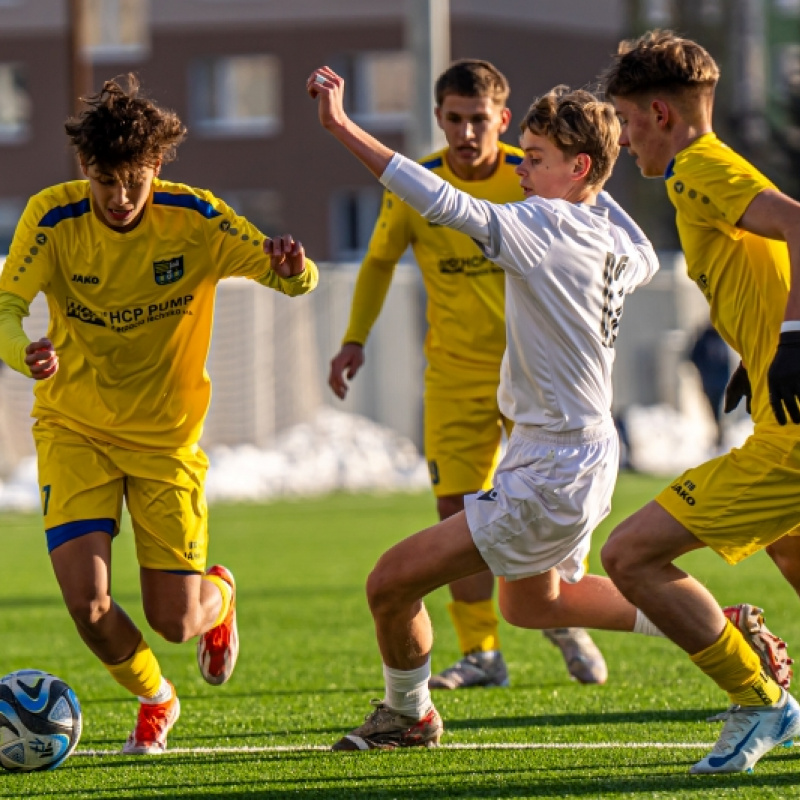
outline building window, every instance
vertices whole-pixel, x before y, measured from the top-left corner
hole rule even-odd
[[[274,134],[280,130],[280,63],[277,57],[264,54],[201,59],[193,63],[190,68],[190,88],[192,117],[197,131],[206,135],[218,135],[261,136]]]
[[[786,16],[792,17],[796,17],[800,16],[800,0],[774,0],[774,7],[777,12]]]
[[[93,62],[117,60],[121,58],[144,57],[149,51],[149,0],[85,0],[84,29],[84,41],[87,53]]]
[[[674,17],[671,0],[644,0],[643,9],[645,23],[650,26],[667,26],[672,24]]]
[[[0,144],[14,144],[25,140],[29,133],[31,110],[31,103],[27,87],[25,71],[23,65],[12,63],[0,63]]]
[[[345,260],[361,258],[367,249],[380,209],[382,191],[380,187],[363,187],[352,189],[341,189],[333,194],[331,210],[332,251],[336,259]]]
[[[4,255],[8,254],[11,242],[18,222],[22,214],[25,204],[23,200],[5,198],[0,200],[0,254]]]
[[[396,130],[405,128],[412,106],[413,96],[414,69],[412,55],[406,51],[371,51],[342,56],[335,63],[348,85],[348,92],[345,97],[349,112],[355,121],[374,130]]]

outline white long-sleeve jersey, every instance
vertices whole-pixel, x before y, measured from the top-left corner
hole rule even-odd
[[[506,271],[506,345],[497,397],[501,412],[516,424],[535,426],[552,433],[583,430],[607,423],[611,419],[613,349],[626,295],[652,278],[659,265],[651,243],[637,225],[606,192],[601,193],[596,206],[532,197],[522,202],[499,205],[471,197],[409,159],[395,153],[380,182],[433,223],[459,230],[472,237],[488,257]]]

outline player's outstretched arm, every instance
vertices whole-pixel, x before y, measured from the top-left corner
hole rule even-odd
[[[310,97],[318,99],[318,111],[320,124],[339,141],[369,169],[378,178],[382,175],[393,156],[394,152],[354,123],[346,114],[343,102],[345,81],[327,65],[313,71],[306,83],[306,87]]]
[[[766,189],[757,195],[750,204],[739,221],[738,227],[768,238],[784,240],[788,246],[791,267],[790,286],[778,347],[768,372],[768,383],[770,403],[777,420],[781,425],[787,424],[787,416],[795,424],[800,424],[800,203],[777,191]]]

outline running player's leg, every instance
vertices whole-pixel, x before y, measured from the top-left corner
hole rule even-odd
[[[502,419],[494,396],[463,397],[453,392],[435,394],[428,387],[425,399],[425,449],[439,520],[445,520],[464,509],[464,495],[490,487],[502,436]],[[493,599],[495,578],[489,570],[450,583],[449,588],[452,600],[448,609],[457,636],[462,658],[440,673],[431,677],[431,688],[454,689],[478,686],[504,686],[508,684],[508,674],[501,650],[499,635],[499,622]]]
[[[767,547],[766,551],[796,593],[800,596],[800,527],[794,529]]]
[[[151,626],[169,641],[179,643],[199,635],[198,664],[205,681],[216,685],[227,681],[232,674],[238,655],[238,633],[236,623],[235,582],[229,570],[219,564],[206,569],[208,541],[208,524],[204,485],[208,462],[206,456],[199,448],[189,446],[173,453],[149,455],[145,467],[140,460],[128,458],[126,496],[136,539],[145,614]]]
[[[39,422],[33,429],[37,447],[45,524],[52,565],[68,610],[82,639],[103,664],[115,681],[146,703],[166,709],[173,723],[179,708],[171,684],[163,678],[158,662],[138,628],[111,596],[111,554],[112,536],[117,532],[123,493],[124,475],[111,458],[109,447],[71,431]],[[161,746],[146,752],[161,752]]]
[[[673,563],[677,557],[707,544],[733,564],[775,540],[799,523],[795,491],[798,460],[792,443],[776,437],[771,440],[754,436],[740,449],[687,472],[656,499],[617,527],[603,550],[603,561],[610,576],[628,599],[639,607],[666,635],[688,653],[694,663],[728,693],[734,707],[728,712],[722,734],[712,753],[693,767],[694,772],[739,771],[749,769],[773,746],[800,733],[800,709],[764,667],[758,653],[748,644],[739,627],[731,623],[705,588]]]
[[[433,705],[428,684],[430,676],[430,657],[433,641],[432,627],[422,598],[432,591],[460,578],[485,570],[486,565],[473,542],[464,513],[460,513],[402,541],[382,555],[367,580],[367,596],[374,621],[384,669],[385,695],[363,724],[334,744],[334,750],[389,749],[408,746],[432,746],[438,742],[442,729],[441,720]]]

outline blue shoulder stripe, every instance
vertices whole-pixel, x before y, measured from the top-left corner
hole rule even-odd
[[[674,171],[675,159],[673,158],[669,163],[665,171],[665,176],[664,174],[665,181],[669,179],[674,175]]]
[[[523,159],[519,156],[511,153],[505,153],[505,162],[511,164],[517,165],[521,164]]]
[[[180,207],[195,211],[209,219],[220,216],[221,212],[218,211],[209,203],[192,194],[174,194],[166,192],[153,192],[153,204]]]
[[[443,166],[443,159],[440,157],[436,157],[425,161],[420,162],[422,166],[428,169],[434,169]]]
[[[39,222],[39,227],[53,228],[60,222],[66,219],[75,218],[79,217],[89,212],[91,207],[89,198],[86,198],[80,201],[66,205],[57,207],[52,209],[45,214]]]

